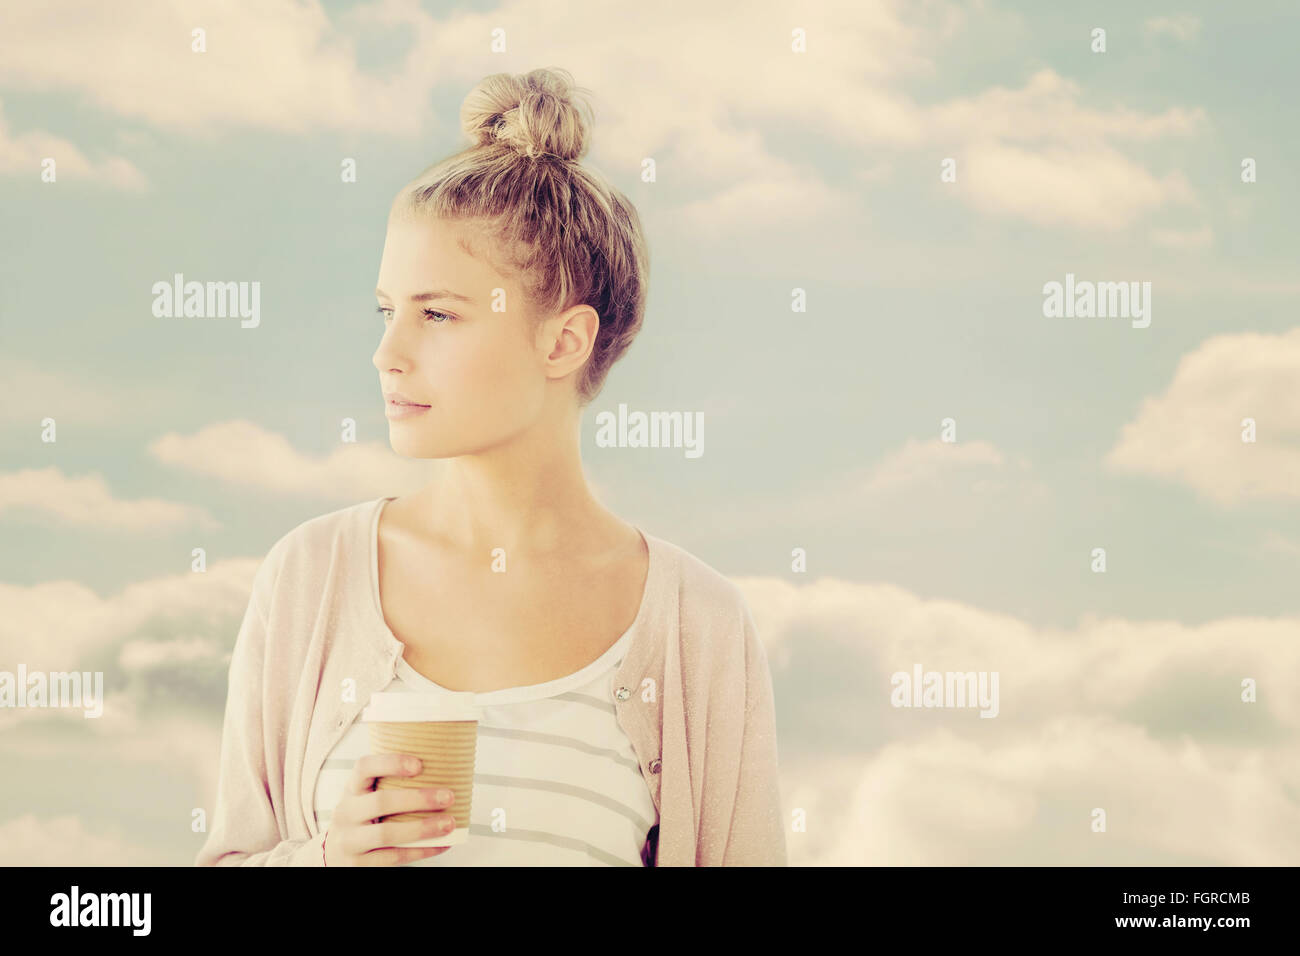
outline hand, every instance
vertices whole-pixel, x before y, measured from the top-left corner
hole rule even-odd
[[[437,812],[427,819],[375,822],[378,818],[397,813],[422,810],[444,810],[454,802],[454,797],[444,802],[437,800],[438,789],[376,789],[376,778],[387,776],[411,776],[420,773],[421,761],[416,757],[400,754],[367,754],[358,759],[344,792],[332,814],[324,845],[326,866],[393,866],[438,855],[451,847],[402,847],[398,845],[450,832],[456,825],[450,812]]]

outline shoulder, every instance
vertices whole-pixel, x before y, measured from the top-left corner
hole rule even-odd
[[[702,629],[711,630],[720,627],[739,633],[750,613],[748,605],[741,589],[723,573],[700,557],[678,545],[657,537],[655,541],[669,566],[669,577],[676,580],[679,618],[684,630],[697,631]]]
[[[380,503],[380,499],[370,499],[304,520],[283,535],[272,548],[287,552],[304,550],[308,551],[331,544],[338,539],[359,538],[364,540],[366,531]]]
[[[678,586],[678,625],[680,655],[687,675],[686,696],[697,698],[703,693],[718,704],[729,707],[738,700],[745,701],[746,727],[752,714],[757,713],[756,721],[763,721],[762,709],[772,698],[771,678],[766,649],[756,626],[749,602],[737,584],[708,562],[677,545],[658,539],[658,543],[674,570]]]
[[[381,499],[371,499],[304,520],[282,535],[269,549],[258,574],[264,586],[270,586],[285,575],[299,579],[323,572],[341,559],[364,561],[368,553],[368,534]]]

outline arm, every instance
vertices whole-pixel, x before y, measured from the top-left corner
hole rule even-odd
[[[267,767],[267,740],[274,741],[283,728],[264,727],[264,671],[267,625],[258,606],[258,593],[270,589],[273,563],[269,558],[260,567],[235,645],[228,674],[228,695],[222,737],[217,798],[209,835],[196,860],[196,866],[323,866],[324,832],[313,839],[285,840],[270,793],[283,787],[283,778],[270,779]]]
[[[745,671],[745,714],[737,791],[729,835],[722,862],[723,866],[787,866],[786,825],[780,801],[777,766],[777,747],[773,690],[767,656],[748,607],[742,596]]]

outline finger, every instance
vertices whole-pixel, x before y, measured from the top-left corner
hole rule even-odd
[[[420,772],[420,760],[410,755],[392,753],[388,754],[368,754],[358,758],[354,766],[353,773],[348,782],[347,793],[362,794],[373,789],[374,782],[377,777],[390,776],[411,776]]]
[[[403,821],[388,820],[365,827],[368,831],[365,842],[372,848],[399,847],[436,836],[444,836],[455,829],[456,821],[450,813],[438,813],[427,818]]]
[[[451,814],[439,813],[430,818],[411,821],[390,821],[347,828],[329,835],[330,844],[345,857],[357,861],[352,865],[373,865],[362,860],[383,849],[418,850],[446,848],[406,847],[402,845],[437,836],[444,835],[455,828],[455,821]],[[444,818],[451,825],[443,825]]]
[[[358,866],[394,866],[438,855],[449,847],[440,847],[392,848],[386,848],[376,849],[361,855],[357,862]]]
[[[365,792],[354,798],[352,810],[359,815],[357,820],[365,822],[373,821],[392,814],[420,810],[445,810],[454,803],[454,793],[447,789],[448,799],[442,801],[437,794],[445,788],[402,788]]]

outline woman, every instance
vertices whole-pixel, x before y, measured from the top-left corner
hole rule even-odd
[[[374,357],[395,451],[407,457],[444,460],[438,478],[417,494],[362,503],[305,522],[276,543],[259,571],[232,658],[216,813],[198,865],[785,865],[786,850],[777,784],[773,699],[766,657],[740,590],[698,558],[619,519],[596,500],[582,474],[580,416],[642,325],[649,259],[637,214],[626,198],[581,164],[590,123],[564,70],[488,76],[465,100],[460,119],[473,145],[427,170],[399,193],[391,211],[376,293],[385,331]],[[447,848],[403,846],[449,830],[455,809],[426,789],[375,789],[376,778],[415,772],[399,755],[371,756],[360,713],[374,692],[444,693],[474,691],[480,715],[469,840]],[[382,821],[387,814],[437,810],[416,822]]]

